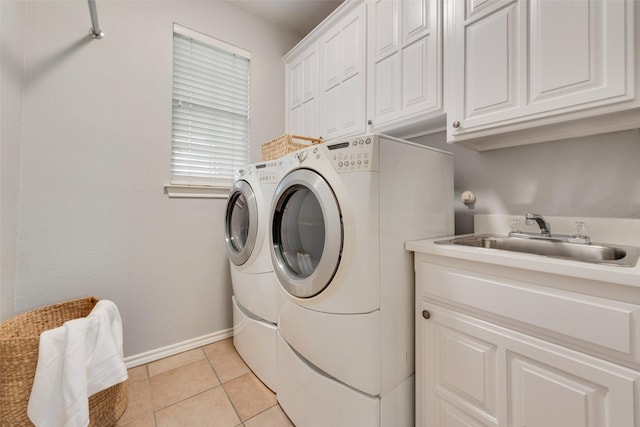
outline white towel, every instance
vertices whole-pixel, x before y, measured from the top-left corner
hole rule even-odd
[[[107,300],[100,300],[86,318],[80,318],[65,322],[63,326],[43,332],[40,337],[38,362],[33,385],[28,405],[28,416],[37,427],[86,427],[89,423],[88,397],[127,379],[127,372],[123,359],[122,332],[122,324],[119,312],[115,304]]]

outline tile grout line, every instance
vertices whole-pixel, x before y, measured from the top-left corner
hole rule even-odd
[[[280,405],[277,401],[272,405],[247,419],[243,420],[236,405],[227,391],[225,384],[229,383],[250,374],[254,376],[256,375],[249,367],[249,372],[235,377],[223,382],[221,377],[215,369],[213,361],[205,350],[205,346],[198,348],[203,356],[218,382],[218,384],[214,386],[201,391],[193,395],[167,405],[161,408],[156,409],[154,389],[152,383],[153,376],[151,374],[150,363],[144,364],[144,372],[148,386],[148,395],[151,405],[151,413],[154,427],[158,427],[158,413],[163,410],[214,389],[221,386],[226,397],[231,404],[234,411],[240,423],[233,427],[246,427],[246,422],[251,420]],[[159,372],[157,375],[187,366],[198,361],[194,361],[184,365],[178,366],[167,371]],[[224,353],[221,358],[225,359],[230,356]],[[273,390],[269,389],[274,395],[276,394]]]
[[[216,371],[210,358],[206,351],[204,351],[204,347],[202,347],[203,351],[208,362],[211,368],[218,379],[223,390],[227,398],[231,404],[234,411],[240,420],[240,424],[235,426],[236,427],[241,426],[245,426],[244,421],[240,415],[233,401],[227,392],[223,382]],[[236,378],[226,381],[229,382]]]
[[[151,376],[149,370],[149,364],[145,364],[145,370],[148,387],[148,392],[151,405],[151,413],[153,420],[154,426],[157,427],[157,421],[155,407],[155,403],[153,397],[153,389],[151,381]]]
[[[203,349],[204,348],[197,348],[204,353],[204,358],[207,362],[219,382],[218,384],[214,386],[198,392],[192,395],[183,398],[175,402],[170,403],[165,406],[155,409],[155,403],[152,399],[152,408],[154,415],[158,412],[166,409],[172,406],[190,399],[196,396],[200,395],[223,385],[217,373],[211,364],[211,363]],[[153,376],[161,375],[176,369],[179,369],[199,362],[204,359],[200,359],[195,361],[185,364],[157,374]]]

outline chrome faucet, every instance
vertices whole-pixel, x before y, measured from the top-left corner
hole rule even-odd
[[[536,222],[540,229],[540,234],[520,232],[512,226],[513,231],[508,234],[508,237],[518,238],[535,239],[550,240],[560,242],[583,244],[590,244],[590,238],[585,233],[585,224],[582,222],[575,222],[575,233],[572,235],[567,235],[559,234],[551,235],[550,228],[550,224],[546,221],[542,215],[531,213],[527,213],[525,217],[527,225],[534,221]]]
[[[546,237],[551,237],[550,228],[550,223],[546,222],[543,216],[538,214],[532,213],[527,213],[525,218],[527,225],[534,221],[539,225],[540,231],[541,236]]]

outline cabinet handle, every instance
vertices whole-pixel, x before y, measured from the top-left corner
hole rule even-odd
[[[372,120],[368,120],[367,123],[368,125],[372,125],[373,124]]]
[[[430,319],[431,315],[429,311],[425,310],[423,310],[422,313],[423,318],[428,319]]]
[[[460,127],[460,122],[458,121],[454,121],[452,125],[454,129],[455,127],[456,129]]]

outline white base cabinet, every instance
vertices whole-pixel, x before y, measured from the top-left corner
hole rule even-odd
[[[423,302],[418,327],[420,345],[417,358],[418,393],[419,425],[437,427],[487,426],[522,427],[633,427],[639,424],[635,422],[634,403],[640,373],[497,325],[432,304]],[[429,313],[430,319],[422,318],[422,311]]]
[[[416,254],[416,426],[429,427],[640,427],[640,365],[637,361],[637,321],[640,305],[550,288],[507,277],[489,275],[469,268],[474,263],[467,263],[463,268],[447,267]],[[592,319],[599,325],[596,329],[586,323],[600,312],[602,319]],[[607,335],[616,336],[609,341]]]

